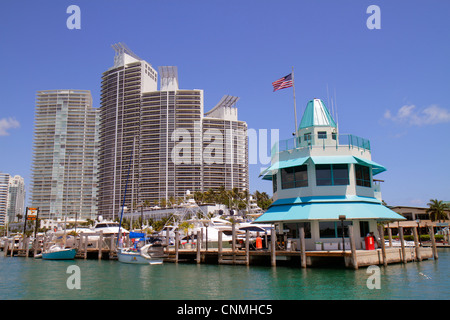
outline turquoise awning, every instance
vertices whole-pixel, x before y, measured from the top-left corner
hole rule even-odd
[[[310,158],[308,157],[302,157],[300,158],[292,159],[280,161],[275,163],[268,168],[264,170],[260,173],[260,177],[263,176],[263,179],[270,180],[272,175],[272,170],[276,170],[289,167],[293,167],[302,165]],[[270,176],[270,178],[267,177]]]
[[[347,220],[376,220],[381,221],[404,220],[406,219],[397,213],[378,203],[368,202],[310,202],[285,205],[273,205],[262,215],[255,220],[255,223],[265,223],[286,222],[316,220],[339,220],[339,215],[345,215]]]
[[[364,165],[368,165],[372,167],[372,174],[374,175],[378,174],[387,170],[385,167],[371,160],[363,159],[358,157],[354,157],[357,161],[360,164]]]

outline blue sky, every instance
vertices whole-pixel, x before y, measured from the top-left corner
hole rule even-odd
[[[180,87],[184,89],[203,89],[205,93],[205,110],[209,110],[226,94],[238,96],[239,119],[247,122],[250,129],[278,129],[280,139],[290,138],[293,127],[293,98],[291,88],[273,92],[271,83],[295,69],[296,102],[299,121],[308,100],[321,97],[327,103],[327,89],[337,104],[340,133],[351,133],[371,140],[373,160],[385,166],[389,170],[375,177],[386,181],[382,184],[383,199],[390,205],[425,206],[429,199],[450,200],[450,101],[450,22],[450,1],[371,1],[229,0],[167,0],[161,1],[91,0],[17,1],[3,0],[0,15],[0,72],[1,78],[0,99],[0,171],[22,175],[29,187],[31,176],[33,124],[36,90],[69,88],[91,90],[95,107],[99,106],[101,74],[113,65],[114,52],[110,45],[123,41],[139,56],[155,66],[178,65]],[[263,163],[250,164],[250,189],[271,192],[271,183],[257,178]],[[81,8],[81,30],[70,30],[66,27],[67,7],[74,4]],[[371,15],[365,12],[372,3],[381,9],[381,30],[369,30],[365,22]]]

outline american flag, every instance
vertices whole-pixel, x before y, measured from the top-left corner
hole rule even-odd
[[[274,90],[273,90],[274,92],[278,90],[286,88],[291,87],[293,86],[292,73],[280,79],[279,79],[272,83]]]

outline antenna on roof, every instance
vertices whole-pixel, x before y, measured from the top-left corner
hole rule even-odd
[[[331,112],[334,120],[336,118],[335,116],[334,107],[333,103],[330,104],[329,92],[328,87],[328,83],[327,86],[327,102],[328,108],[331,108]]]
[[[336,90],[334,87],[334,97],[336,108],[336,121],[337,129],[337,133],[339,133],[339,127],[338,112],[337,104],[336,99]]]
[[[141,60],[135,53],[131,51],[125,43],[119,42],[120,43],[113,44],[112,47],[115,51],[117,55],[119,55],[125,53],[129,55],[138,60]]]

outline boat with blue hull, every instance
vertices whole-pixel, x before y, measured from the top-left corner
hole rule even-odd
[[[50,247],[46,252],[42,253],[42,259],[49,260],[73,260],[75,257],[76,253],[76,249],[74,248],[64,248],[57,245],[53,245],[55,246]]]

